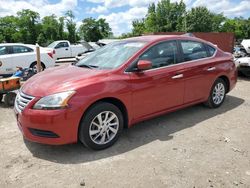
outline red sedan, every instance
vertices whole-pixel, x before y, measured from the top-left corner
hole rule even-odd
[[[237,79],[236,68],[231,54],[224,52],[212,44],[194,37],[180,36],[144,36],[124,40],[107,45],[88,56],[74,65],[64,66],[49,69],[29,79],[22,87],[15,101],[15,111],[18,125],[26,139],[36,142],[55,145],[73,143],[79,140],[88,147],[94,149],[104,149],[115,143],[124,128],[129,127],[138,122],[169,112],[199,103],[204,103],[211,108],[217,108],[223,103],[227,93],[235,86]]]

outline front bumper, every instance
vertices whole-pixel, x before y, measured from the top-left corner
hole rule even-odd
[[[18,126],[22,133],[25,139],[34,142],[53,145],[59,145],[72,143],[76,143],[78,139],[78,128],[80,121],[81,117],[81,113],[71,108],[59,110],[34,110],[29,107],[31,104],[20,113],[15,107],[14,110],[16,117]]]

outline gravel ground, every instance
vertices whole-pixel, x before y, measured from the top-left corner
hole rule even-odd
[[[0,107],[0,183],[0,187],[99,187],[158,187],[188,187],[192,188],[205,187],[250,187],[250,79],[240,78],[235,89],[229,93],[223,105],[218,109],[208,109],[200,105],[195,106],[159,117],[139,124],[130,129],[124,131],[118,142],[111,148],[101,151],[90,151],[79,144],[60,146],[48,146],[24,141],[16,125],[15,117],[11,108],[5,108],[1,102]]]

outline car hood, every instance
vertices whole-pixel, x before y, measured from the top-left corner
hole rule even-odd
[[[23,93],[33,96],[37,97],[41,97],[65,91],[75,90],[89,84],[103,80],[103,78],[107,78],[108,73],[111,70],[103,70],[91,69],[80,67],[69,65],[64,65],[66,66],[61,66],[53,68],[50,68],[40,73],[35,75],[25,82],[21,89]]]

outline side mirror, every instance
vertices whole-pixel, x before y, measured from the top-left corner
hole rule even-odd
[[[141,71],[147,70],[152,68],[152,62],[148,60],[139,60],[137,64],[137,68],[140,72]]]

